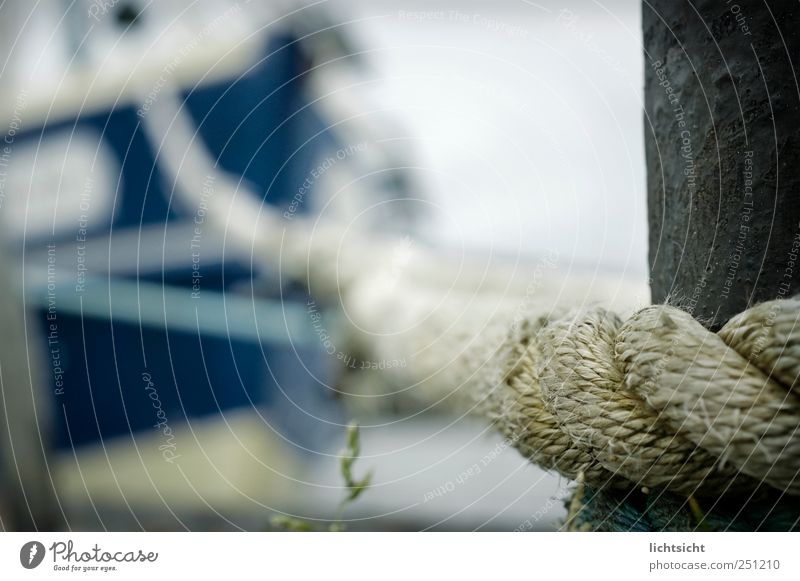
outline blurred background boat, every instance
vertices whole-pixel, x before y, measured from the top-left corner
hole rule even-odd
[[[408,243],[523,262],[554,254],[560,273],[581,272],[646,288],[638,3],[406,2],[400,10],[393,3],[350,0],[323,3],[94,0],[69,2],[6,2],[1,9],[4,67],[2,71],[0,201],[9,288],[4,307],[22,330],[4,338],[3,397],[10,437],[3,448],[4,528],[60,524],[75,529],[264,529],[276,513],[323,523],[335,517],[343,489],[337,459],[350,418],[362,423],[362,468],[375,470],[373,486],[345,515],[349,529],[552,529],[562,516],[566,483],[532,466],[481,422],[435,409],[423,413],[388,402],[350,401],[335,389],[340,362],[329,355],[322,332],[335,342],[341,322],[332,312],[312,317],[307,294],[262,266],[256,252],[207,219],[212,199],[237,196],[273,207],[289,222],[297,216],[323,217],[364,231],[395,232]],[[47,449],[47,459],[14,455],[26,445]],[[36,497],[30,481],[52,482]],[[403,269],[402,247],[392,259]]]

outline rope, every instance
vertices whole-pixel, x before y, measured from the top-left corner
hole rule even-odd
[[[533,315],[526,313],[521,323],[512,319],[508,306],[489,306],[453,296],[438,302],[418,288],[396,288],[379,300],[380,283],[372,282],[352,291],[345,305],[364,324],[383,320],[385,325],[362,337],[360,348],[365,357],[385,359],[408,357],[409,365],[395,371],[395,384],[434,405],[446,399],[462,408],[470,401],[531,461],[573,479],[582,472],[590,486],[639,487],[705,496],[727,491],[749,491],[764,483],[792,495],[800,494],[800,403],[796,389],[800,359],[800,329],[797,325],[800,298],[765,303],[736,316],[715,335],[686,313],[672,306],[650,306],[624,320],[600,307],[562,314]],[[402,326],[412,330],[396,333]]]
[[[585,302],[574,292],[551,288],[535,297],[506,292],[496,284],[479,293],[429,283],[418,273],[436,271],[436,261],[423,256],[400,282],[369,262],[369,249],[380,244],[332,244],[327,236],[316,243],[291,243],[293,268],[300,264],[315,296],[335,294],[351,323],[346,347],[368,360],[406,360],[405,366],[365,375],[365,382],[385,382],[387,391],[431,406],[441,404],[482,413],[530,460],[574,480],[582,473],[588,486],[624,489],[665,490],[699,497],[754,491],[763,483],[791,495],[800,495],[800,401],[797,386],[800,373],[800,297],[759,304],[733,318],[717,333],[710,332],[683,310],[665,305],[645,307],[626,319],[600,307],[568,308]]]
[[[587,484],[616,486],[620,477],[639,486],[699,495],[717,494],[721,491],[755,489],[761,481],[789,494],[800,494],[798,471],[800,464],[800,401],[792,391],[798,378],[785,370],[798,368],[800,329],[795,331],[800,299],[764,303],[739,315],[715,335],[683,311],[666,305],[644,308],[624,322],[601,308],[543,323],[526,336],[523,356],[488,399],[497,401],[490,410],[503,431],[524,430],[527,450],[534,462],[555,468],[572,479],[585,472]],[[527,424],[557,426],[558,430],[526,429]],[[765,347],[756,353],[757,342]]]

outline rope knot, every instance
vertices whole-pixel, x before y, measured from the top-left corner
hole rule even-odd
[[[624,322],[614,314],[598,307],[571,314],[540,324],[531,342],[506,354],[518,358],[507,368],[514,370],[505,379],[504,413],[497,421],[522,430],[528,421],[548,428],[534,432],[528,429],[518,443],[532,458],[546,466],[557,466],[571,479],[584,469],[588,482],[665,489],[696,495],[752,490],[763,482],[791,494],[800,494],[796,476],[800,462],[800,405],[794,393],[800,364],[800,335],[794,330],[796,317],[788,300],[778,305],[766,303],[737,316],[717,334],[710,332],[687,313],[666,305],[646,307]],[[548,452],[557,450],[561,458],[543,458]],[[562,461],[568,456],[581,459],[579,464]]]

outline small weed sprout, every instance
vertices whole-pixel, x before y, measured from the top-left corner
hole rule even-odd
[[[339,457],[340,471],[345,483],[346,494],[339,505],[335,521],[328,527],[328,531],[341,531],[345,528],[342,522],[346,508],[360,497],[371,484],[373,475],[372,469],[358,480],[353,473],[353,465],[359,457],[361,452],[360,441],[360,431],[358,425],[354,422],[350,422],[346,429],[346,448],[341,452]],[[301,519],[283,515],[276,515],[271,518],[271,523],[274,528],[295,532],[319,531],[323,529]]]

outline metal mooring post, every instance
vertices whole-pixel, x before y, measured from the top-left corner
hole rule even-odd
[[[689,312],[709,329],[716,330],[735,314],[758,302],[791,296],[800,290],[800,83],[800,10],[795,3],[782,1],[712,0],[644,0],[642,6],[645,63],[644,116],[647,175],[650,283],[653,303],[668,302]],[[750,498],[715,499],[711,508],[698,499],[636,491],[627,494],[586,490],[578,523],[587,528],[606,530],[785,530],[798,528],[800,510],[777,491]]]
[[[800,238],[800,82],[796,73],[800,64],[800,10],[792,2],[737,2],[725,0],[645,0],[642,6],[645,62],[644,112],[649,224],[649,259],[653,302],[669,301],[688,310],[709,328],[717,330],[732,316],[756,303],[797,293],[800,265],[795,266]]]

